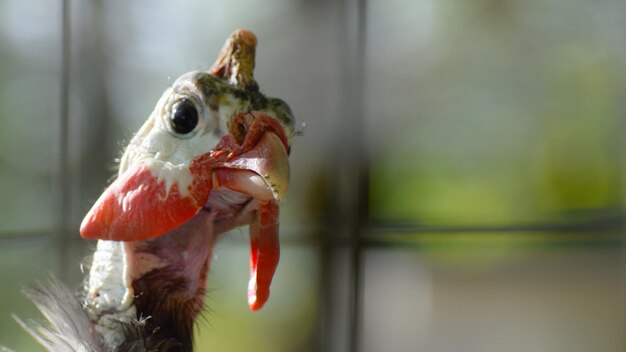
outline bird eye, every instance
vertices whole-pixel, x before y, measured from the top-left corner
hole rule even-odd
[[[183,99],[173,105],[172,110],[170,116],[171,122],[171,126],[174,131],[179,134],[186,134],[194,130],[198,123],[198,112],[194,105],[189,101]]]

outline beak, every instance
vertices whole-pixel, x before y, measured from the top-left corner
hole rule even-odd
[[[284,130],[273,118],[262,113],[252,112],[253,120],[244,141],[239,145],[229,136],[224,137],[215,149],[196,158],[187,165],[175,166],[156,160],[144,160],[128,168],[104,192],[96,202],[83,221],[80,231],[83,238],[122,241],[144,240],[160,236],[185,224],[206,205],[212,189],[229,189],[249,196],[255,200],[248,204],[254,207],[255,214],[250,224],[250,278],[248,292],[248,302],[252,310],[259,310],[269,298],[269,288],[279,260],[280,250],[278,233],[279,201],[285,196],[289,183],[288,143]],[[234,224],[240,226],[248,223],[238,223],[235,219]]]
[[[276,134],[268,131],[262,135],[257,145],[252,149],[239,155],[232,159],[222,163],[216,169],[216,180],[219,185],[253,196],[257,199],[264,201],[281,201],[287,192],[290,177],[288,157],[284,144]]]

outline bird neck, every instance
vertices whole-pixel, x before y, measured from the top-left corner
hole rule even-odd
[[[145,330],[162,340],[173,340],[180,344],[185,351],[191,350],[192,342],[193,324],[203,308],[206,281],[212,250],[216,240],[213,229],[213,216],[209,213],[203,212],[182,227],[158,238],[146,241],[124,242],[99,241],[94,257],[86,290],[85,305],[90,318],[96,323],[96,329],[102,336],[104,343],[110,346],[118,346],[124,342],[126,332],[119,322],[130,324],[140,322],[145,325]]]

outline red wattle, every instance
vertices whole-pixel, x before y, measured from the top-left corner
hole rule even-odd
[[[96,202],[81,224],[80,233],[82,238],[122,241],[132,241],[143,240],[159,236],[178,227],[193,217],[200,210],[207,200],[210,187],[199,187],[203,190],[198,191],[198,187],[192,187],[183,195],[176,181],[168,189],[165,180],[159,180],[146,165],[139,164],[128,169],[114,182],[109,186]]]
[[[250,228],[251,251],[250,256],[250,279],[248,287],[248,303],[251,310],[256,311],[263,307],[270,295],[270,285],[279,261],[280,251],[278,232],[278,223],[279,209],[276,202],[271,201],[261,204],[258,210],[257,218],[251,223]]]

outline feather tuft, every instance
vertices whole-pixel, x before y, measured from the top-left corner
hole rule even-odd
[[[149,318],[136,320],[131,323],[121,323],[122,325],[125,337],[124,343],[115,351],[118,352],[175,352],[184,351],[182,344],[172,339],[165,339],[157,337],[158,328],[150,328],[148,322]]]
[[[50,276],[45,284],[39,282],[25,289],[23,294],[32,301],[47,320],[46,326],[34,321],[25,322],[13,315],[16,322],[50,352],[107,352],[104,347],[91,321],[83,309],[80,301],[68,288],[57,279]]]
[[[94,323],[88,317],[79,298],[72,293],[70,289],[54,277],[50,276],[45,284],[39,282],[25,289],[24,293],[37,307],[47,320],[44,324],[31,320],[25,322],[15,315],[13,317],[19,325],[41,344],[48,352],[174,352],[185,351],[182,344],[174,339],[160,337],[159,328],[150,323],[150,318],[135,320],[130,323],[120,322],[120,327],[123,331],[125,338],[120,346],[104,346],[100,336],[95,329]],[[13,352],[11,351],[0,346],[0,352]]]

